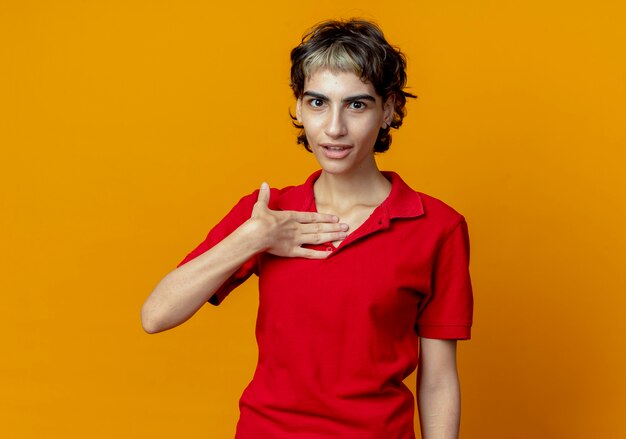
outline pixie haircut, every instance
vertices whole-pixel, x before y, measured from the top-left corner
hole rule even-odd
[[[337,72],[353,72],[365,82],[369,81],[377,93],[383,98],[383,102],[390,98],[394,99],[394,113],[392,122],[385,129],[381,128],[374,147],[374,152],[383,152],[389,149],[391,140],[390,128],[398,129],[402,124],[405,113],[406,97],[415,98],[416,96],[404,91],[406,83],[406,58],[400,50],[391,46],[386,40],[381,29],[372,22],[356,19],[343,21],[325,21],[313,27],[304,35],[300,44],[291,51],[291,88],[297,100],[303,96],[305,80],[319,69],[327,69]],[[302,125],[297,123],[296,118],[292,116],[294,125],[300,129],[297,140],[310,152],[312,152]]]

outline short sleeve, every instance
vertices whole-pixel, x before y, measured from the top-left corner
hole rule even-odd
[[[206,238],[177,265],[179,267],[194,259],[210,249],[233,232],[251,216],[252,209],[258,197],[258,190],[251,194],[243,197],[221,221],[211,229]],[[247,280],[252,274],[257,272],[257,258],[254,256],[244,263],[230,278],[226,280],[210,298],[208,302],[214,305],[219,305],[226,296],[235,288]]]
[[[469,270],[469,238],[467,224],[463,218],[448,234],[439,248],[434,261],[431,283],[431,295],[419,306],[416,327],[418,335],[426,338],[445,339],[469,339],[471,335],[471,330],[473,311],[473,295]]]

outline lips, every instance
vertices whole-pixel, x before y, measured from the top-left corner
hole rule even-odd
[[[340,144],[320,144],[320,147],[324,154],[327,158],[336,159],[340,159],[346,157],[350,152],[352,148],[350,145]]]

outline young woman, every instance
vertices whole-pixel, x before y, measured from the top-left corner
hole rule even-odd
[[[456,340],[470,338],[472,307],[467,226],[463,216],[439,200],[413,190],[395,173],[379,171],[373,153],[387,150],[391,142],[390,129],[401,127],[407,97],[404,55],[388,44],[379,28],[368,21],[327,21],[314,27],[292,52],[291,86],[296,98],[296,126],[302,129],[298,141],[313,153],[321,168],[301,185],[272,190],[264,182],[259,190],[242,198],[226,217],[210,231],[206,239],[157,285],[142,307],[142,323],[149,334],[175,327],[188,319],[207,301],[216,305],[255,272],[259,277],[259,310],[256,330],[259,348],[259,362],[253,378],[241,397],[237,439],[316,439],[329,438],[414,439],[414,398],[402,381],[418,367],[417,392],[423,438],[457,438],[459,429],[460,401],[456,364]]]

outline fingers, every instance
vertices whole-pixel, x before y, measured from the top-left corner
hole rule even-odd
[[[301,223],[337,223],[339,220],[338,216],[313,212],[284,211],[290,215],[291,219]]]
[[[309,223],[307,224],[300,224],[299,228],[300,230],[300,234],[297,239],[297,240],[300,245],[305,244],[318,244],[326,242],[341,241],[347,237],[348,225],[344,223]]]
[[[294,257],[300,257],[310,259],[325,259],[333,252],[329,251],[323,251],[315,250],[299,247],[293,254]]]
[[[258,196],[257,202],[262,204],[265,207],[267,207],[269,203],[270,197],[270,190],[269,185],[265,182],[264,181],[261,185]]]
[[[322,233],[331,232],[339,232],[348,230],[348,225],[344,223],[304,223],[299,226],[301,233],[306,234]]]
[[[328,242],[339,241],[344,240],[347,236],[347,232],[332,232],[330,233],[321,233],[305,234],[300,236],[298,240],[300,245],[305,244],[319,244]]]

